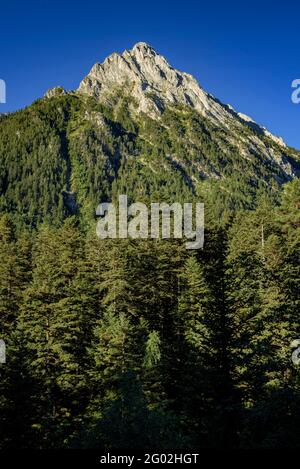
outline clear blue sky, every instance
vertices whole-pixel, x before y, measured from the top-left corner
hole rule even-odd
[[[114,50],[120,52],[140,41],[146,41],[166,57],[173,66],[193,74],[204,88],[226,103],[233,105],[238,111],[248,114],[276,134],[283,136],[287,143],[300,149],[300,106],[291,102],[291,81],[300,77],[300,34],[299,30],[300,14],[300,4],[295,1],[274,2],[262,0],[242,1],[179,1],[94,1],[90,0],[72,1],[28,1],[23,2],[13,1],[1,2],[0,51],[0,77],[7,82],[7,104],[0,104],[0,112],[12,111],[24,107],[43,94],[48,88],[58,85],[74,90],[96,61],[101,61]]]

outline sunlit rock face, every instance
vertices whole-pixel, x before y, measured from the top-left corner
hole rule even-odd
[[[171,66],[163,56],[159,54],[150,46],[143,42],[139,42],[130,50],[125,50],[122,54],[114,53],[107,57],[103,63],[95,63],[90,72],[82,81],[77,91],[81,94],[85,94],[95,97],[100,101],[107,102],[114,93],[118,92],[124,95],[130,95],[135,101],[134,111],[138,113],[143,112],[153,118],[159,119],[162,112],[170,105],[181,104],[191,107],[207,118],[215,125],[229,132],[229,142],[235,142],[235,134],[239,133],[239,149],[242,156],[247,158],[254,152],[258,152],[270,160],[276,161],[288,178],[293,177],[295,172],[285,155],[286,146],[282,139],[270,133],[265,127],[261,126],[244,114],[238,113],[229,105],[224,104],[203,89],[192,75],[177,70]],[[254,130],[253,135],[241,136],[242,130],[245,126]],[[273,141],[276,145],[276,149],[270,149],[265,137]]]
[[[137,44],[130,50],[125,50],[122,54],[112,53],[102,64],[96,63],[87,76],[80,84],[79,91],[101,98],[111,91],[115,85],[128,87],[132,95],[137,101],[139,110],[153,114],[161,112],[167,104],[181,103],[193,107],[204,114],[222,122],[233,117],[227,112],[226,108],[202,89],[198,83],[191,75],[174,69],[163,56],[159,54],[150,46],[142,42]]]

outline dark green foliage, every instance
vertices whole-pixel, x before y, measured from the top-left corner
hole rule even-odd
[[[0,336],[7,344],[7,363],[0,366],[0,448],[156,448],[227,448],[300,447],[299,370],[291,361],[290,341],[300,338],[300,186],[298,178],[280,188],[281,170],[257,154],[249,161],[241,157],[237,147],[230,145],[223,130],[214,128],[209,121],[190,109],[177,107],[167,110],[157,122],[144,115],[133,117],[130,109],[134,104],[118,91],[110,97],[110,105],[99,104],[93,99],[70,94],[36,102],[30,107],[0,121]],[[130,200],[178,202],[206,201],[206,229],[204,249],[190,253],[180,240],[99,240],[95,233],[94,211],[100,201],[114,200],[124,192]]]

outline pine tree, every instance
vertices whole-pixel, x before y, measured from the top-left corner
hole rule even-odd
[[[18,325],[19,332],[26,338],[26,357],[32,378],[39,382],[40,386],[39,395],[34,397],[39,403],[35,417],[37,426],[40,430],[47,446],[57,441],[60,445],[65,443],[59,440],[68,427],[72,431],[71,421],[75,421],[78,416],[82,411],[86,393],[85,374],[85,351],[88,340],[88,328],[93,314],[92,303],[88,301],[86,295],[82,297],[82,277],[84,270],[83,245],[80,232],[74,220],[70,219],[59,229],[54,229],[44,225],[38,234],[33,257],[34,267],[32,281],[25,293],[25,299]]]

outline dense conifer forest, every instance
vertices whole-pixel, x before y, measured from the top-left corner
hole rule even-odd
[[[300,371],[292,362],[291,341],[300,338],[300,183],[298,178],[287,180],[279,167],[255,154],[250,162],[240,156],[237,145],[230,147],[224,133],[191,109],[176,105],[165,111],[159,122],[143,115],[132,117],[128,99],[116,92],[109,107],[92,99],[71,94],[40,100],[23,110],[0,119],[0,338],[6,342],[7,362],[0,365],[0,448],[157,448],[264,448],[300,446]],[[100,201],[115,200],[118,194],[127,194],[131,201],[205,202],[205,240],[203,250],[187,251],[182,240],[100,240],[96,235],[95,210]],[[286,149],[286,158],[292,158],[290,149]],[[246,127],[244,133],[256,132]]]

